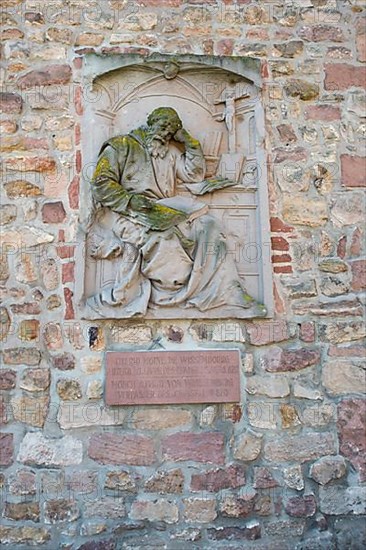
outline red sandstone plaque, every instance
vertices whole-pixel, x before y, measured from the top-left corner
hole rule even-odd
[[[169,351],[135,352],[106,352],[106,405],[172,404],[205,403],[240,402],[240,358],[238,350],[205,350],[203,351]]]

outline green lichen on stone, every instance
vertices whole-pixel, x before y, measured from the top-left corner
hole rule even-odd
[[[109,161],[106,157],[101,157],[96,166],[93,177],[93,181],[94,181],[99,177],[106,171],[107,171],[111,169],[111,165]]]
[[[133,217],[142,224],[154,230],[163,231],[172,227],[186,220],[189,217],[184,213],[178,210],[159,204],[152,204],[148,211],[140,212],[134,212]]]

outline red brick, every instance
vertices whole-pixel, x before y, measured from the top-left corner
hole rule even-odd
[[[274,266],[274,273],[293,273],[293,271],[292,266],[288,266],[288,265],[286,266]]]
[[[355,291],[361,291],[366,289],[366,260],[357,260],[350,262],[352,273],[352,289]]]
[[[13,114],[17,114],[21,113],[23,105],[23,100],[18,94],[5,92],[0,92],[0,112],[3,113]]]
[[[52,357],[53,366],[57,369],[61,370],[62,371],[73,370],[75,367],[75,357],[71,354],[66,352],[62,354],[58,355]]]
[[[230,39],[222,39],[217,42],[215,48],[217,56],[218,55],[223,56],[232,55],[233,51],[234,44],[234,40]]]
[[[365,354],[365,350],[363,346],[337,346],[331,345],[328,351],[328,355],[334,357],[360,357],[364,358]]]
[[[288,500],[285,506],[286,513],[293,517],[312,517],[316,512],[317,507],[316,502],[314,495],[305,495],[303,496],[293,497]]]
[[[262,28],[256,29],[249,29],[246,34],[246,38],[249,40],[254,40],[259,42],[264,41],[270,40],[268,30]]]
[[[232,465],[225,469],[216,469],[208,471],[204,473],[196,474],[192,474],[191,485],[191,491],[202,491],[217,492],[223,489],[233,488],[234,489],[245,485],[245,471],[242,466]]]
[[[286,349],[279,350],[278,348],[271,348],[264,358],[264,362],[265,370],[269,372],[287,372],[296,371],[313,366],[319,363],[321,357],[319,349],[315,348],[302,348],[286,350]]]
[[[68,262],[64,264],[62,264],[62,282],[63,284],[67,283],[74,282],[75,278],[74,271],[75,273],[75,263],[73,262]]]
[[[309,343],[315,341],[315,327],[314,322],[310,321],[305,322],[301,323],[300,330],[300,339],[305,342]]]
[[[363,241],[362,236],[362,231],[357,227],[354,231],[352,237],[350,252],[351,256],[358,256],[361,254]]]
[[[73,292],[68,288],[64,288],[65,309],[65,314],[64,319],[67,320],[71,320],[75,318],[75,315],[73,305]]]
[[[15,388],[16,382],[16,372],[11,370],[4,370],[2,367],[0,370],[0,390],[9,390]]]
[[[341,117],[341,112],[339,107],[332,106],[328,105],[316,105],[314,106],[310,106],[306,108],[305,115],[305,119],[315,120],[330,121],[339,120]]]
[[[347,238],[346,236],[342,236],[339,240],[337,244],[337,256],[342,259],[344,259],[346,255],[347,242]]]
[[[366,481],[366,435],[364,421],[366,414],[366,401],[362,399],[351,398],[340,402],[338,406],[338,416],[337,427],[339,435],[340,447],[340,453],[348,459],[359,473],[361,482]]]
[[[272,258],[272,263],[288,263],[292,261],[292,259],[290,255],[286,254],[282,254],[280,255],[273,255]]]
[[[70,208],[72,209],[76,209],[76,211],[79,207],[79,197],[80,177],[75,175],[69,186],[68,193]]]
[[[80,145],[81,137],[81,129],[80,124],[76,124],[75,127],[75,144],[76,146]]]
[[[343,42],[344,38],[342,30],[338,27],[327,25],[322,24],[309,27],[303,27],[299,32],[300,37],[313,42],[329,41],[334,42]]]
[[[22,137],[21,144],[23,148],[24,146],[24,150],[40,150],[40,149],[44,150],[48,150],[49,148],[47,139],[43,138],[24,137],[23,139]]]
[[[66,218],[66,213],[62,201],[50,203],[45,203],[42,208],[42,221],[45,223],[62,223]]]
[[[274,232],[291,232],[295,229],[294,228],[288,225],[279,218],[277,217],[271,217],[270,222],[271,231]]]
[[[281,314],[285,313],[285,306],[280,294],[277,288],[277,286],[274,281],[273,284],[273,291],[274,297],[275,309],[276,313]]]
[[[162,451],[165,460],[180,461],[186,461],[190,460],[203,463],[223,464],[225,460],[224,451],[224,437],[222,433],[214,432],[196,434],[181,432],[163,438],[162,443]]]
[[[299,147],[293,150],[283,149],[275,149],[275,163],[281,163],[285,161],[294,161],[294,162],[307,160],[307,151],[303,148]]]
[[[354,156],[345,154],[341,156],[341,162],[342,184],[348,187],[366,187],[366,157]]]
[[[41,86],[46,86],[60,84],[68,84],[71,79],[71,67],[65,64],[63,65],[45,65],[42,70],[34,70],[19,78],[17,84],[19,88],[24,89]]]
[[[366,68],[361,66],[356,66],[344,63],[336,63],[334,64],[325,64],[325,89],[330,91],[335,90],[346,90],[352,86],[359,87],[366,87]]]
[[[0,466],[9,466],[13,463],[14,445],[13,438],[13,434],[5,433],[0,433]]]
[[[41,313],[40,303],[36,302],[25,302],[27,303],[19,304],[13,304],[10,306],[12,313],[19,315],[37,315]]]
[[[288,251],[289,249],[289,244],[285,238],[279,236],[277,237],[271,237],[272,249],[272,250],[281,251]]]
[[[256,322],[248,325],[247,330],[249,336],[249,340],[252,345],[260,346],[282,341],[289,339],[289,333],[286,321],[277,320],[275,321],[268,321]]]
[[[261,60],[261,76],[264,80],[265,79],[269,78],[269,69],[268,62],[264,60]]]
[[[76,172],[79,174],[81,172],[82,166],[82,160],[81,151],[79,150],[77,151],[76,152],[75,158],[75,162]]]
[[[279,484],[273,476],[273,475],[269,468],[265,467],[254,467],[254,474],[253,487],[261,489],[265,489],[277,487]]]
[[[153,464],[156,458],[153,439],[149,437],[129,434],[124,435],[109,433],[104,433],[100,434],[95,434],[90,438],[88,451],[89,457],[101,464],[127,464],[141,466],[145,466]]]
[[[83,59],[82,57],[78,57],[73,60],[73,62],[74,68],[78,70],[82,69],[83,65]]]
[[[57,249],[57,254],[59,258],[64,259],[71,259],[74,257],[75,247],[75,246],[64,245],[62,246],[58,246]]]
[[[82,97],[83,97],[82,93],[82,89],[81,86],[77,86],[75,90],[74,99],[75,108],[76,112],[79,116],[82,116],[83,112]]]

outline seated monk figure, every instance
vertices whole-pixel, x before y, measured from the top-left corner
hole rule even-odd
[[[222,308],[230,309],[235,317],[236,308],[250,308],[258,305],[258,316],[265,315],[264,307],[257,304],[246,292],[232,256],[226,253],[226,238],[220,222],[208,212],[208,206],[194,198],[176,195],[178,179],[187,186],[203,182],[205,174],[205,161],[200,143],[185,130],[176,110],[166,107],[156,108],[148,117],[146,125],[124,135],[111,138],[102,145],[92,182],[92,193],[96,208],[89,236],[91,244],[89,254],[96,261],[113,261],[115,268],[113,278],[86,301],[92,313],[102,317],[125,318],[145,315],[148,308],[171,307],[194,308],[200,312]]]

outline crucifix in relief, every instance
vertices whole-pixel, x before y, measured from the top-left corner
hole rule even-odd
[[[223,111],[217,120],[221,122],[221,121],[225,121],[226,126],[228,130],[228,146],[230,154],[236,153],[236,100],[243,99],[249,97],[249,94],[244,94],[237,96],[234,89],[226,89],[222,95],[222,99],[216,100],[215,99],[214,104],[217,105],[223,103],[224,105]]]

